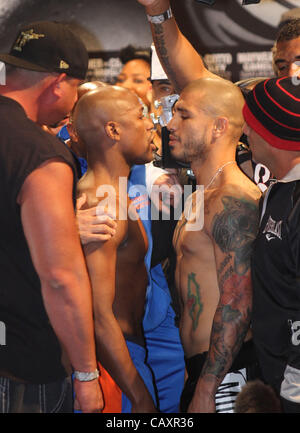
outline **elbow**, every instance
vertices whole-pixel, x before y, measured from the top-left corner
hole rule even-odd
[[[217,312],[219,310],[221,314],[223,324],[224,323],[230,323],[235,326],[240,327],[246,327],[250,325],[252,313],[252,303],[249,299],[249,302],[243,306],[239,305],[238,306],[231,303],[222,304],[217,308]]]
[[[42,289],[43,288],[56,291],[65,291],[69,289],[73,289],[81,284],[77,276],[75,273],[68,270],[57,268],[51,268],[39,273],[39,277],[41,282]]]

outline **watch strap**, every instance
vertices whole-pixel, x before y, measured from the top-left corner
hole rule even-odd
[[[99,376],[99,371],[96,369],[95,371],[89,372],[74,371],[74,378],[81,382],[86,382],[94,380],[98,378]]]
[[[157,15],[152,16],[147,14],[147,18],[150,23],[155,24],[161,24],[167,20],[173,17],[173,16],[171,8],[170,6],[164,13]]]

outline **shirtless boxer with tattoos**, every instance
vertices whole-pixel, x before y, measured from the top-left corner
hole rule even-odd
[[[257,232],[258,202],[260,195],[258,187],[243,174],[235,162],[235,149],[243,127],[242,108],[244,101],[239,89],[230,82],[212,78],[203,78],[192,83],[184,89],[175,107],[174,116],[168,125],[170,133],[170,146],[173,157],[181,161],[190,162],[198,185],[203,185],[205,189],[196,191],[174,233],[174,246],[177,255],[176,280],[182,307],[180,330],[186,361],[188,377],[181,399],[181,410],[192,412],[233,412],[234,398],[241,388],[255,363],[255,358],[249,329],[251,312],[252,296],[250,273],[250,259],[252,244]],[[195,220],[201,221],[200,212],[204,215],[202,226],[195,227]]]
[[[178,93],[182,91],[180,98],[176,105],[173,118],[168,126],[170,133],[170,147],[174,158],[190,163],[198,185],[204,185],[204,195],[199,191],[192,196],[191,211],[197,219],[197,210],[204,213],[204,222],[202,227],[195,231],[195,225],[186,211],[174,234],[174,245],[177,255],[176,281],[182,303],[181,336],[185,353],[188,378],[181,399],[181,410],[192,412],[232,412],[235,398],[245,380],[251,378],[252,364],[256,363],[249,329],[252,299],[250,275],[250,258],[252,242],[256,236],[258,211],[257,206],[260,195],[258,187],[244,175],[235,163],[235,153],[244,122],[242,112],[244,101],[240,91],[231,83],[210,72],[205,66],[201,57],[180,31],[172,14],[169,0],[138,0],[146,9],[157,53],[168,77]]]

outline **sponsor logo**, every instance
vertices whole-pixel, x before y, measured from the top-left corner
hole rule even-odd
[[[43,34],[36,34],[33,29],[30,29],[30,30],[23,32],[22,31],[16,42],[13,48],[14,50],[19,51],[21,52],[26,43],[31,40],[35,40],[38,39],[43,38],[46,36]]]
[[[62,69],[69,69],[69,64],[67,63],[63,60],[62,61],[61,59],[59,68]]]
[[[263,234],[266,233],[265,238],[269,241],[276,238],[282,240],[282,232],[281,234],[282,226],[282,221],[274,221],[270,215],[269,218],[265,227],[263,231]]]

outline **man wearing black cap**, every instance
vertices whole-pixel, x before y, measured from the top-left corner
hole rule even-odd
[[[270,186],[264,198],[260,220],[260,228],[254,247],[252,258],[253,303],[253,314],[252,319],[253,335],[264,379],[281,396],[284,412],[300,412],[300,296],[299,273],[300,172],[300,129],[299,125],[300,109],[300,88],[292,78],[278,78],[266,80],[257,85],[247,97],[243,112],[247,124],[244,131],[247,136],[254,159],[270,168],[277,180]]]
[[[20,32],[9,54],[0,54],[0,60],[6,64],[6,84],[0,87],[0,123],[1,127],[0,150],[0,188],[2,200],[0,247],[1,278],[0,293],[0,321],[5,325],[5,344],[0,345],[0,379],[1,399],[0,412],[71,412],[73,408],[70,374],[74,370],[75,407],[85,412],[100,412],[103,405],[101,392],[99,386],[95,351],[90,284],[77,232],[74,209],[76,185],[76,172],[73,159],[66,146],[54,137],[41,129],[41,125],[52,125],[69,113],[76,101],[78,84],[84,79],[88,63],[88,54],[82,42],[63,24],[49,22],[38,22],[24,27]]]

